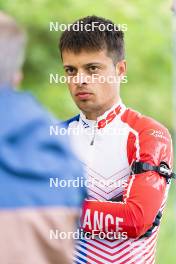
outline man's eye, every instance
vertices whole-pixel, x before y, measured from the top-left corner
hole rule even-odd
[[[91,66],[88,68],[91,73],[93,73],[97,71],[98,69],[98,67],[96,66]]]
[[[65,71],[67,75],[74,75],[76,72],[77,71],[73,68],[66,68]]]

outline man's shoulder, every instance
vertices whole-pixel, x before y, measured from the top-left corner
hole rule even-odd
[[[71,118],[65,121],[61,122],[61,125],[66,128],[68,128],[70,124],[74,122],[78,122],[80,117],[80,114],[79,114],[75,116],[74,116]]]
[[[125,122],[130,128],[130,132],[128,136],[128,157],[131,163],[134,157],[134,153],[139,155],[141,160],[144,162],[149,162],[150,164],[157,165],[162,161],[163,161],[169,165],[169,167],[172,167],[172,140],[168,129],[157,121],[150,117],[142,115],[138,112],[131,109],[127,109],[122,116],[122,122]]]
[[[143,115],[140,113],[130,108],[127,108],[123,115],[122,114],[121,120],[126,123],[133,129],[137,132],[140,133],[142,133],[149,130],[154,134],[158,134],[162,133],[169,134],[168,130],[166,127],[156,120],[148,116]]]

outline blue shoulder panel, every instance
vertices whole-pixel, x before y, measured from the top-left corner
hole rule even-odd
[[[67,120],[60,123],[61,126],[68,128],[69,124],[75,121],[79,121],[80,115],[80,114],[77,115]]]

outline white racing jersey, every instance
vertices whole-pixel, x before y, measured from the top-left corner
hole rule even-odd
[[[131,164],[135,161],[146,162],[158,166],[162,160],[172,167],[172,148],[171,139],[167,129],[157,122],[150,118],[143,116],[131,109],[126,108],[124,104],[120,101],[96,120],[87,120],[83,113],[65,122],[69,134],[75,151],[85,167],[89,197],[85,202],[82,209],[81,227],[84,231],[92,234],[96,231],[96,236],[82,237],[77,243],[74,258],[74,263],[107,264],[113,263],[122,264],[135,264],[154,263],[157,237],[159,228],[158,226],[153,227],[150,237],[141,237],[147,230],[151,228],[158,212],[163,210],[167,197],[169,186],[164,178],[157,173],[152,171],[131,175]],[[119,235],[111,238],[107,236],[102,238],[100,235],[109,233]]]

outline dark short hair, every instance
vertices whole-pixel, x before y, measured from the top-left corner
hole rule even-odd
[[[125,56],[124,45],[124,33],[120,30],[118,26],[114,24],[111,20],[100,17],[94,16],[88,16],[75,21],[69,28],[68,28],[62,33],[59,44],[59,48],[61,53],[62,58],[62,51],[71,51],[77,54],[81,52],[82,50],[87,51],[99,51],[105,49],[107,50],[107,54],[116,62],[123,60]],[[89,24],[91,25],[96,22],[97,27],[90,31],[85,31],[85,25]],[[81,25],[83,30],[77,31],[73,30],[73,25],[77,24]],[[115,29],[111,31],[106,29],[109,24]],[[100,30],[98,25],[104,25],[105,30]]]

